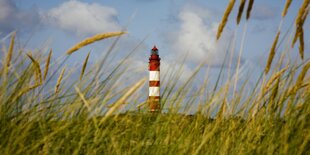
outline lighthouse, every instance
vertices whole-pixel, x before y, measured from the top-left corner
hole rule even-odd
[[[160,58],[158,52],[158,50],[155,45],[151,50],[151,52],[149,60],[149,95],[148,102],[149,108],[151,112],[159,112],[160,108]]]

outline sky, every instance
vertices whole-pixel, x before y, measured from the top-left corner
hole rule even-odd
[[[48,52],[49,48],[53,48],[54,57],[62,57],[71,46],[82,40],[95,34],[108,32],[125,30],[129,33],[121,38],[115,50],[115,56],[111,58],[111,63],[116,63],[132,50],[137,50],[131,58],[132,73],[136,75],[146,75],[149,52],[154,45],[158,47],[161,59],[163,73],[175,66],[177,69],[185,58],[181,80],[185,81],[199,64],[204,63],[203,68],[208,68],[212,77],[216,78],[228,49],[234,49],[235,53],[232,57],[233,62],[237,62],[240,49],[242,53],[240,71],[248,70],[250,74],[259,75],[263,70],[270,48],[282,21],[280,39],[288,31],[288,36],[294,31],[293,23],[302,1],[298,0],[293,1],[285,18],[281,19],[281,13],[286,0],[255,0],[250,20],[246,21],[244,14],[239,25],[236,24],[236,18],[239,5],[239,1],[237,0],[220,40],[216,41],[215,37],[218,25],[229,1],[224,0],[106,0],[13,0],[0,0],[0,37],[3,42],[12,31],[17,31],[20,44],[30,51]],[[87,54],[91,50],[90,62],[95,62],[107,51],[115,39],[108,39],[88,46],[73,54],[68,65],[81,65]],[[309,49],[310,42],[308,29],[310,28],[309,19],[305,24],[305,40],[306,50],[305,57],[309,59]],[[292,58],[298,57],[297,46],[290,52]],[[285,49],[286,39],[281,49]],[[200,79],[203,79],[204,74],[200,74]],[[229,67],[225,65],[226,70]]]

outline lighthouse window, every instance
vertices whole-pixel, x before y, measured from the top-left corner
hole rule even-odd
[[[158,51],[151,50],[151,54],[153,54],[158,55]]]

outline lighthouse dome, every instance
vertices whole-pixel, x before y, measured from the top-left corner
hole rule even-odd
[[[158,55],[158,50],[156,46],[154,44],[154,46],[151,51],[152,56],[153,54]]]

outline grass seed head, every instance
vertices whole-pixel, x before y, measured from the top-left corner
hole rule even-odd
[[[302,28],[298,27],[297,26],[296,31],[294,37],[292,41],[291,47],[293,48],[299,36],[300,30]]]
[[[10,65],[10,64],[12,57],[14,48],[15,40],[16,32],[12,33],[12,35],[9,48],[8,53],[6,59],[6,66],[9,67]]]
[[[65,70],[65,68],[63,68],[60,75],[59,75],[56,86],[55,87],[55,93],[58,93],[59,91],[59,87],[61,83]]]
[[[7,76],[9,69],[13,53],[14,49],[15,40],[16,32],[13,32],[11,38],[9,49],[5,60],[5,64],[4,66],[3,73],[6,77]]]
[[[269,72],[273,59],[275,55],[277,43],[279,38],[280,32],[281,31],[279,31],[276,36],[276,38],[275,38],[272,46],[270,52],[267,62],[267,64],[265,70],[265,74],[267,74]]]
[[[52,54],[52,50],[51,48],[47,58],[45,68],[44,75],[43,79],[45,80],[47,76],[49,68],[49,66]]]
[[[295,23],[296,21],[296,25],[300,25],[302,27],[306,18],[306,17],[308,13],[307,9],[310,3],[310,0],[304,0],[304,1],[298,12],[298,13]]]
[[[245,4],[246,0],[241,0],[240,3],[239,9],[237,17],[237,24],[239,24],[241,19]]]
[[[283,76],[283,74],[289,67],[290,66],[286,66],[286,67],[282,69],[276,73],[272,75],[272,76],[268,81],[266,85],[265,84],[264,92],[269,89],[274,82],[275,81],[281,77],[282,74]]]
[[[299,42],[300,44],[299,49],[299,53],[302,60],[304,59],[304,32],[302,27],[299,35]]]
[[[309,9],[306,9],[309,7],[310,1],[310,0],[304,0],[304,1],[298,12],[298,14],[295,22],[296,26],[296,30],[294,38],[292,42],[292,45],[291,45],[293,48],[296,42],[299,37],[299,35],[301,35],[302,28],[308,14]]]
[[[26,55],[27,55],[30,60],[31,60],[35,67],[36,82],[41,84],[42,82],[42,75],[39,62],[33,58],[31,53],[27,53]]]
[[[82,70],[80,76],[80,80],[82,80],[84,74],[87,64],[89,58],[90,52],[89,52],[84,62]]]
[[[247,21],[250,17],[251,12],[254,2],[254,0],[249,0],[247,11],[246,16]]]
[[[101,40],[104,39],[108,38],[122,35],[126,33],[127,32],[112,32],[108,33],[98,34],[90,38],[88,38],[84,40],[77,44],[67,51],[68,56],[69,55],[73,53],[81,48],[85,46]]]
[[[282,13],[282,17],[285,17],[287,13],[288,9],[289,8],[292,1],[293,0],[286,0],[286,3]]]
[[[303,81],[310,67],[310,62],[308,62],[302,69],[302,70],[299,75],[296,81],[295,87],[296,86],[298,89],[303,83]]]
[[[235,0],[230,0],[228,5],[222,18],[222,20],[218,27],[217,36],[217,40],[219,39],[224,28],[227,22],[229,16],[232,10],[235,3]]]

